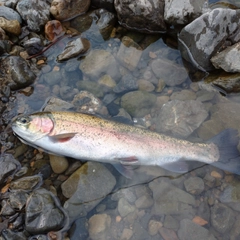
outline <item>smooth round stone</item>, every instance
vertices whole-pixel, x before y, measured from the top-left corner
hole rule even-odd
[[[67,171],[67,169],[69,165],[68,160],[64,157],[60,156],[50,155],[50,164],[52,168],[53,172],[58,174],[63,173],[66,169]]]

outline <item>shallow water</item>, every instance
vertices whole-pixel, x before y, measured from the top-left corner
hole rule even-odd
[[[114,190],[103,199],[86,217],[77,219],[70,233],[71,239],[87,239],[88,231],[92,239],[208,239],[240,239],[239,224],[240,199],[237,193],[240,185],[239,176],[208,165],[204,165],[197,163],[192,163],[190,172],[183,174],[178,174],[154,167],[142,167],[135,169],[135,173],[132,179],[125,178],[109,165],[105,165],[116,178],[117,182]],[[139,126],[146,127],[156,131],[158,127],[158,114],[163,105],[175,99],[187,102],[198,99],[209,116],[186,138],[193,141],[205,141],[221,131],[228,128],[239,129],[239,120],[240,99],[238,94],[230,94],[224,97],[214,86],[197,84],[196,79],[202,83],[204,74],[194,74],[194,78],[186,77],[185,81],[174,86],[167,86],[159,87],[161,80],[153,71],[152,62],[160,59],[169,63],[170,72],[174,72],[176,67],[187,74],[191,69],[185,68],[178,50],[176,40],[171,36],[147,36],[137,33],[123,31],[108,40],[103,39],[95,24],[90,28],[81,34],[91,42],[91,49],[87,54],[94,49],[103,49],[109,52],[114,56],[118,55],[121,44],[118,36],[128,36],[135,40],[142,48],[141,56],[137,66],[134,70],[129,70],[118,61],[115,73],[111,73],[116,84],[120,81],[122,76],[127,75],[138,83],[138,87],[156,96],[156,102],[148,105],[141,114],[134,113],[134,123]],[[71,103],[74,97],[80,90],[87,90],[99,98],[107,108],[111,118],[117,115],[121,107],[121,97],[130,90],[116,94],[112,88],[99,83],[99,79],[112,69],[107,68],[97,76],[89,76],[78,68],[85,56],[78,57],[69,61],[58,63],[55,58],[62,50],[69,39],[65,37],[44,53],[46,61],[38,78],[32,87],[33,91],[30,96],[24,95],[22,91],[17,92],[15,106],[11,114],[13,115],[38,111],[49,97],[56,97]],[[185,129],[181,129],[177,131],[165,130],[167,134],[178,137]],[[93,89],[82,87],[81,81],[90,81],[94,83]],[[180,115],[176,115],[174,119],[165,119],[166,123],[176,122]],[[106,96],[114,95],[114,100],[107,105]],[[189,116],[181,116],[183,122],[193,119]],[[59,74],[59,78],[51,79],[54,75],[47,75],[51,72]],[[100,230],[94,228],[95,225],[99,226]],[[89,220],[87,228],[84,223]],[[177,73],[173,79],[178,77]]]

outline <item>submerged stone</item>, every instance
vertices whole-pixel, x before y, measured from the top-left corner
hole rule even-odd
[[[205,109],[203,104],[199,101],[195,100],[183,101],[177,100],[173,100],[164,104],[160,110],[158,117],[155,118],[154,121],[156,124],[156,131],[163,133],[164,132],[171,132],[174,136],[187,138],[186,137],[190,136],[193,131],[196,130],[207,117],[209,113]]]
[[[155,95],[147,92],[139,91],[135,91],[127,93],[121,97],[121,107],[125,109],[132,117],[143,117],[149,113],[150,113],[151,108],[155,105],[157,98]]]
[[[86,216],[88,212],[92,210],[105,196],[111,192],[116,183],[115,177],[113,176],[103,164],[90,161],[86,163],[76,171],[61,185],[62,191],[65,197],[70,198],[65,202],[64,207],[68,214],[70,219],[70,222],[80,217]]]

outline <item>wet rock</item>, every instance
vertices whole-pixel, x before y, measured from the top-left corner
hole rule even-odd
[[[16,190],[15,192],[10,193],[9,198],[9,202],[12,208],[17,210],[21,211],[25,205],[28,197],[30,195],[28,194],[24,191],[20,190]]]
[[[216,94],[215,92],[210,92],[206,90],[202,90],[198,91],[196,95],[197,95],[197,100],[202,102],[211,101],[214,97]]]
[[[97,26],[102,37],[105,41],[109,38],[111,34],[116,22],[117,22],[117,18],[116,18],[115,14],[111,13],[104,9],[100,9],[93,12],[95,13],[97,18],[98,18],[96,22]]]
[[[152,209],[152,213],[159,215],[163,214],[180,215],[184,216],[188,218],[192,217],[194,214],[193,206],[195,206],[195,198],[190,194],[166,182],[158,180],[155,180],[149,184],[149,186],[153,193],[154,205]]]
[[[61,35],[62,37],[65,33],[65,32],[62,25],[60,21],[56,20],[50,20],[52,21],[48,21],[45,25],[45,36],[49,41],[53,41],[60,37]]]
[[[140,46],[130,38],[126,36],[125,35],[122,39],[122,41],[119,50],[117,54],[117,58],[123,66],[132,71],[136,68],[138,64],[142,54],[142,50]]]
[[[35,189],[40,187],[42,183],[42,176],[40,175],[36,175],[34,176],[24,177],[14,181],[10,183],[10,188],[12,191],[16,190],[20,190],[31,191]]]
[[[148,208],[152,206],[154,202],[152,196],[148,194],[147,194],[145,195],[144,195],[140,197],[136,200],[135,205],[138,208]]]
[[[225,72],[219,71],[212,74],[211,74],[205,79],[204,80],[205,85],[212,86],[217,86],[217,89],[218,91],[222,89],[227,93],[240,92],[240,73],[227,73]]]
[[[36,32],[40,31],[41,27],[45,25],[50,18],[50,13],[49,9],[50,9],[49,1],[46,0],[40,1],[35,2],[31,0],[19,0],[17,4],[16,8],[19,13],[24,21],[26,21],[29,29],[35,32]]]
[[[126,228],[124,228],[122,232],[121,238],[119,239],[124,240],[130,240],[133,234],[133,230]]]
[[[95,214],[97,215],[93,215],[89,220],[89,235],[92,240],[103,240],[107,239],[107,234],[109,234],[110,227],[111,223],[111,218],[109,215],[105,214]]]
[[[86,216],[88,212],[92,210],[105,196],[111,192],[116,183],[114,176],[101,164],[96,162],[90,162],[90,161],[86,163],[69,177],[61,186],[64,196],[70,198],[65,202],[64,207],[70,217],[70,221],[83,216]]]
[[[237,26],[239,25],[240,21],[240,12],[235,10],[218,8],[208,12],[207,12],[183,28],[179,35],[179,47],[183,58],[201,70],[205,71],[209,71],[214,69],[214,68],[210,60],[213,55],[226,45],[228,45],[228,41],[230,40],[232,44],[238,42],[240,38],[240,31]]]
[[[189,177],[188,179],[184,181],[184,184],[186,191],[192,194],[197,195],[202,193],[204,189],[204,183],[202,179],[203,178],[195,177]]]
[[[191,239],[200,240],[204,239],[207,240],[216,240],[216,238],[205,228],[195,223],[188,219],[184,219],[180,221],[180,227],[178,231],[178,234],[179,240],[193,240]]]
[[[65,215],[63,211],[60,206],[59,201],[53,194],[45,189],[41,188],[42,189],[35,190],[30,196],[27,202],[26,209],[25,223],[25,227],[27,231],[33,234],[37,234],[46,233],[52,231],[56,231],[62,228],[64,224],[65,220]]]
[[[156,130],[160,132],[166,132],[170,131],[174,136],[184,137],[188,137],[191,133],[199,127],[203,121],[207,118],[208,114],[203,105],[200,101],[191,100],[189,101],[185,101],[173,100],[163,105],[164,106],[160,109],[158,117],[155,118],[154,121],[156,124]]]
[[[129,213],[134,212],[135,208],[135,206],[130,204],[125,198],[121,198],[118,203],[118,211],[121,217],[126,217]]]
[[[119,75],[118,66],[115,59],[111,53],[107,51],[98,49],[95,49],[90,52],[81,62],[79,67],[82,72],[87,75],[94,79],[97,79],[99,75],[107,74],[111,76],[113,79],[117,79]]]
[[[116,82],[110,77],[112,76],[106,75],[105,75],[101,77],[98,81],[99,84],[104,86],[105,87],[110,90],[114,88],[116,86]]]
[[[77,93],[79,92],[77,88],[73,88],[69,86],[66,85],[61,87],[60,88],[59,90],[60,96],[63,100],[72,100]]]
[[[88,9],[90,5],[90,0],[75,0],[71,1],[57,0],[52,0],[50,11],[54,18],[61,21],[74,18],[75,17],[86,12],[87,12]]]
[[[165,228],[176,230],[179,228],[179,221],[175,218],[170,215],[166,215],[164,219],[164,224],[163,224]]]
[[[114,12],[115,11],[114,4],[114,0],[92,0],[91,2],[91,6],[95,8],[102,8],[106,9],[111,12]]]
[[[20,23],[16,20],[8,20],[2,17],[0,17],[0,27],[7,32],[8,32],[12,34],[17,35],[17,36],[21,34],[21,27]]]
[[[164,20],[164,0],[151,1],[153,0],[148,1],[144,1],[138,2],[140,1],[124,0],[117,0],[114,2],[120,24],[129,29],[136,30],[141,32],[154,33],[164,32],[166,30],[166,26]]]
[[[58,84],[59,84],[59,83],[62,79],[62,72],[58,70],[53,69],[51,72],[46,73],[41,76],[41,77],[48,85],[52,86]]]
[[[240,72],[240,43],[237,43],[230,47],[228,47],[224,50],[220,52],[215,55],[210,59],[215,68],[219,69],[220,68],[227,72],[232,72],[232,73],[236,72]]]
[[[91,93],[87,91],[80,91],[74,98],[72,102],[78,112],[82,112],[90,114],[99,114],[105,116],[103,115],[108,115],[108,113],[107,109],[103,104],[100,99],[99,99],[96,97]]]
[[[79,91],[83,91],[92,93],[95,97],[100,98],[102,98],[104,96],[104,92],[101,86],[101,85],[94,81],[88,80],[84,80],[82,81],[78,81],[76,85]]]
[[[18,12],[14,11],[14,9],[9,7],[4,6],[0,6],[0,17],[2,17],[8,20],[17,20],[20,24],[22,23],[22,19]]]
[[[149,113],[150,113],[151,108],[153,107],[156,102],[157,99],[155,95],[153,94],[141,91],[135,91],[127,93],[121,97],[121,107],[125,109],[132,117],[143,117]]]
[[[9,229],[4,229],[1,233],[4,240],[27,240],[29,236],[29,234],[25,232],[17,232],[13,230]]]
[[[150,220],[148,226],[148,231],[151,236],[152,236],[156,235],[161,227],[163,226],[161,222],[154,220]]]
[[[68,167],[69,166],[68,161],[65,157],[57,156],[53,155],[49,155],[50,157],[50,164],[52,168],[53,172],[59,174],[64,172]]]
[[[26,41],[25,41],[23,45],[29,55],[33,55],[39,53],[44,47],[42,43],[40,38],[35,37],[30,39]]]
[[[186,0],[171,0],[169,1],[165,1],[164,16],[164,20],[170,25],[186,24],[192,21],[196,18],[200,16],[205,10],[205,0],[196,1]]]
[[[181,65],[173,62],[167,59],[155,59],[151,64],[151,66],[152,70],[157,78],[164,80],[165,84],[169,86],[174,86],[179,85],[186,81],[188,77],[188,73],[187,73],[185,68]]]
[[[14,174],[19,168],[20,170],[20,163],[16,160],[15,160],[13,156],[9,154],[5,154],[0,157],[0,185],[1,185],[6,181],[7,177],[8,177]]]
[[[15,211],[8,201],[4,200],[2,200],[1,203],[1,209],[0,214],[3,216],[10,216],[16,213],[15,212]]]
[[[232,228],[235,221],[234,211],[225,205],[220,203],[217,204],[215,204],[211,209],[211,223],[214,229],[220,233],[226,233]]]
[[[3,68],[5,72],[8,84],[8,85],[11,89],[12,90],[18,90],[21,88],[27,87],[33,83],[36,77],[34,73],[31,70],[27,63],[23,58],[16,56],[10,56],[4,59],[3,59],[1,63],[0,63]]]
[[[173,100],[179,100],[183,101],[190,100],[195,100],[196,98],[196,93],[192,92],[194,91],[186,90],[185,89],[179,92],[175,92],[171,95],[170,99]]]
[[[90,47],[90,43],[87,39],[79,37],[79,38],[76,39],[69,42],[68,43],[61,54],[57,56],[57,60],[60,61],[68,60],[68,59],[79,56],[79,55],[84,53],[87,52]]]
[[[74,107],[74,105],[68,102],[67,102],[55,97],[50,97],[52,98],[47,99],[46,103],[42,107],[43,111],[67,111],[65,110],[69,111],[73,109]]]
[[[178,239],[177,235],[174,230],[170,229],[169,229],[162,227],[163,228],[159,228],[159,232],[163,239],[170,240],[170,239],[173,240],[179,240],[179,237]]]
[[[127,74],[125,75],[124,75],[118,83],[113,89],[114,92],[117,93],[123,93],[136,90],[138,89],[138,85],[136,81],[132,75],[128,74]]]
[[[140,79],[136,82],[138,83],[139,90],[144,91],[150,92],[154,91],[155,87],[150,81],[142,79]]]

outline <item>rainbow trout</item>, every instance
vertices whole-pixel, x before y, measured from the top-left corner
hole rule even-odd
[[[41,112],[17,117],[12,123],[12,129],[21,141],[35,147],[39,147],[46,151],[50,152],[57,155],[62,155],[81,160],[89,160],[115,164],[128,167],[131,166],[144,165],[159,166],[175,172],[185,172],[188,170],[181,167],[178,163],[186,160],[197,161],[214,165],[222,169],[236,173],[240,173],[240,162],[239,153],[237,149],[238,139],[238,131],[233,129],[227,129],[222,132],[206,143],[194,143],[184,140],[178,139],[140,128],[86,114],[70,112]]]

